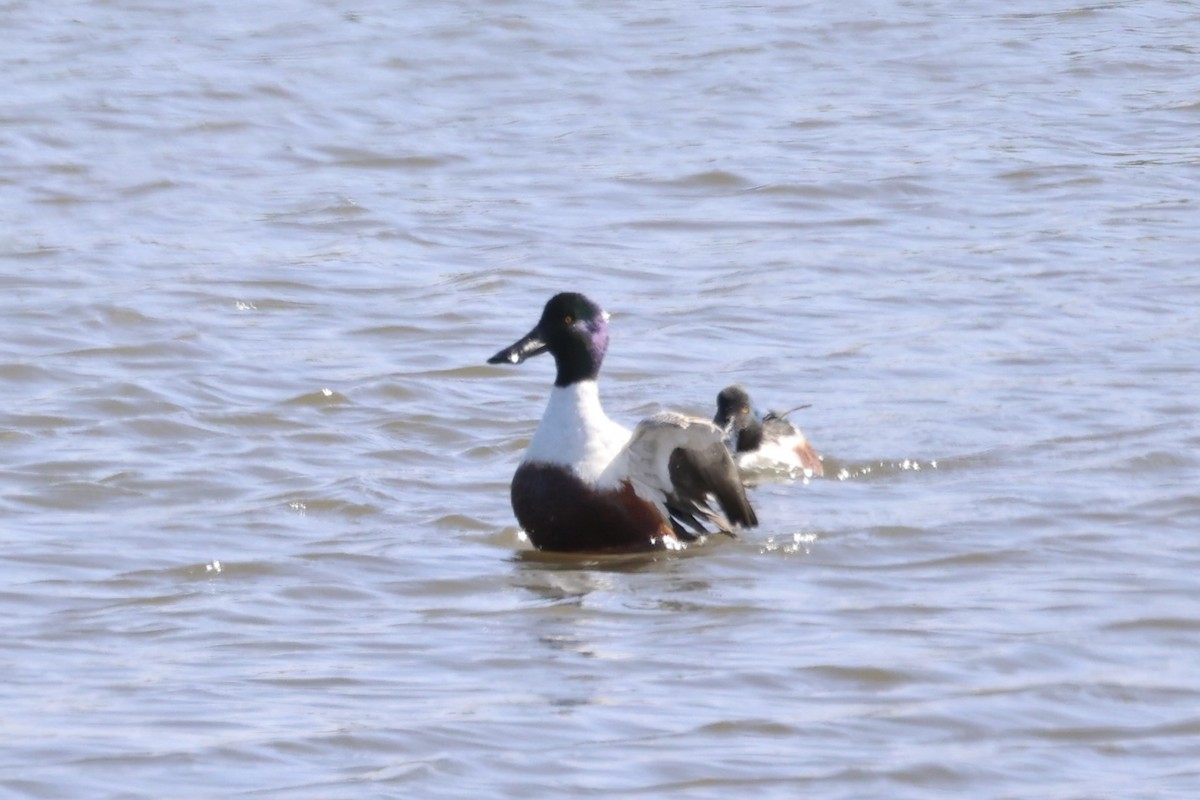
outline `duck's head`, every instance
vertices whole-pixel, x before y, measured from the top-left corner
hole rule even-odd
[[[741,386],[731,385],[720,391],[717,397],[717,410],[712,422],[724,430],[733,450],[742,451],[753,449],[759,445],[762,435],[762,425],[747,393]]]
[[[547,302],[538,322],[528,334],[488,359],[489,364],[509,363],[519,364],[532,357],[548,351],[553,356],[557,367],[556,386],[565,387],[582,380],[596,380],[608,343],[608,314],[583,294],[567,292],[557,294]]]

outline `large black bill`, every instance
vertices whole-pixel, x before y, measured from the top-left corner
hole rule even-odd
[[[536,328],[512,345],[500,351],[486,361],[490,364],[508,363],[519,364],[528,358],[538,355],[546,351],[547,347]]]

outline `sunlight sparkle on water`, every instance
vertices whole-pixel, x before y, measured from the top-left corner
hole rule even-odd
[[[791,535],[790,539],[784,538],[780,540],[773,536],[769,537],[759,551],[763,553],[774,552],[780,552],[788,555],[797,553],[810,554],[812,545],[818,538],[816,533],[808,533],[798,532]]]

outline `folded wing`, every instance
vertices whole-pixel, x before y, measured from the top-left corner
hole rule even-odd
[[[708,526],[732,535],[736,528],[756,526],[757,518],[747,498],[736,467],[723,441],[723,432],[711,422],[664,411],[639,423],[621,454],[614,460],[609,477],[628,480],[639,496],[655,504],[681,538],[694,539],[697,535],[711,532]]]

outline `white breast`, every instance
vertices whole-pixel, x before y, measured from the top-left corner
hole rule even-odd
[[[631,431],[607,418],[600,403],[596,381],[580,381],[569,386],[553,388],[545,411],[536,431],[523,457],[523,461],[568,466],[586,483],[595,483],[606,468],[629,440]]]

